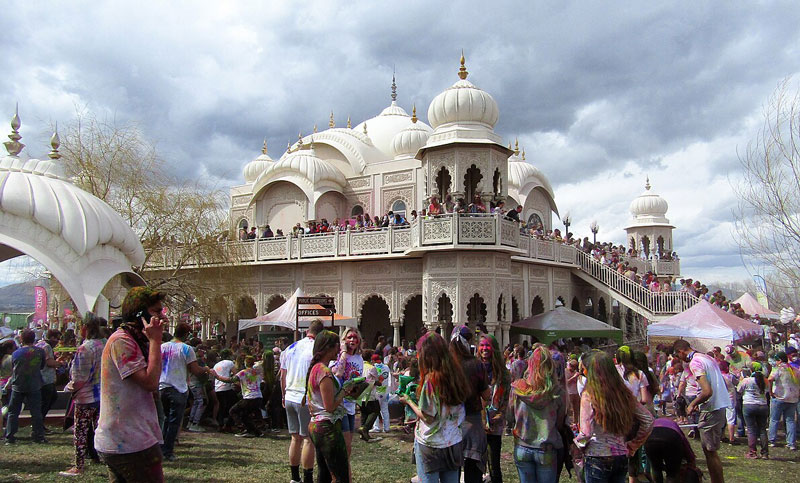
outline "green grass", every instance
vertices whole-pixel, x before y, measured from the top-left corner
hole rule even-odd
[[[176,451],[177,461],[164,464],[166,481],[205,482],[289,482],[289,473],[287,463],[288,437],[285,433],[258,439],[241,439],[228,434],[209,433],[197,434],[182,432]],[[68,481],[56,473],[71,466],[73,455],[71,434],[61,433],[49,435],[49,445],[35,445],[29,442],[29,428],[22,428],[17,445],[0,447],[0,482],[34,481],[39,482]],[[416,473],[411,462],[412,436],[392,433],[381,441],[368,444],[355,439],[351,470],[356,482],[407,482]],[[721,452],[727,482],[781,482],[800,481],[799,454],[782,448],[770,448],[771,461],[744,459],[746,445],[730,446],[724,443]],[[504,482],[514,482],[518,480],[510,453],[513,441],[505,437],[503,456]],[[86,475],[76,481],[86,482],[107,481],[107,473],[103,465],[88,465]],[[705,463],[698,442],[692,442],[701,468],[705,471]],[[566,473],[561,481],[576,481],[567,478]]]

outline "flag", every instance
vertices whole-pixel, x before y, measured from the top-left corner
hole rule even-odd
[[[35,298],[35,309],[33,321],[35,326],[44,326],[47,321],[47,293],[45,288],[41,286],[34,286]]]

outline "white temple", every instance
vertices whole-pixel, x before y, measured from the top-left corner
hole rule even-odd
[[[266,141],[261,154],[243,168],[244,183],[231,189],[230,230],[230,244],[238,247],[239,263],[254,266],[258,275],[246,282],[246,294],[259,316],[277,307],[299,287],[308,295],[334,296],[339,314],[357,317],[365,339],[371,344],[378,333],[394,338],[413,340],[424,323],[430,329],[451,327],[453,323],[482,324],[504,344],[509,341],[511,322],[555,307],[558,302],[624,329],[628,338],[642,338],[645,321],[675,313],[680,294],[674,293],[655,299],[572,246],[523,234],[518,223],[496,215],[450,214],[417,218],[408,225],[374,230],[346,229],[311,235],[291,236],[291,228],[298,223],[305,227],[308,221],[345,219],[361,214],[382,215],[390,211],[407,216],[428,206],[431,198],[472,201],[478,195],[487,205],[504,200],[509,210],[521,204],[520,219],[554,229],[553,214],[559,215],[553,190],[545,175],[494,131],[500,110],[492,96],[470,82],[463,55],[457,81],[431,100],[427,113],[429,125],[418,119],[415,106],[410,114],[398,104],[394,80],[390,104],[374,117],[352,126],[337,127],[332,112],[328,129],[299,137],[276,161],[267,154]],[[647,236],[665,250],[672,250],[671,227],[665,217],[666,204],[646,199],[631,206],[635,221],[629,231],[638,247]],[[239,300],[200,302],[220,305],[217,318],[227,323],[229,335],[235,333],[236,320],[256,315],[236,313]],[[677,274],[680,268],[674,263],[638,260],[644,270],[653,270],[664,276]],[[153,257],[148,268],[156,271],[170,266],[167,248],[162,257]],[[256,226],[259,239],[239,242],[235,233]],[[266,226],[290,236],[260,238]],[[213,320],[209,318],[204,327],[206,335]]]

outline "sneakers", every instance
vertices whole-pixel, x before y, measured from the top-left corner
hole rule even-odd
[[[60,477],[61,476],[68,477],[74,477],[81,476],[83,475],[83,471],[78,469],[77,467],[73,467],[69,469],[68,470],[59,472]]]
[[[777,444],[773,442],[770,442],[769,444],[769,448],[770,447],[774,448],[777,447]]]
[[[235,437],[248,438],[254,438],[258,436],[254,434],[249,432],[244,432],[235,434]]]
[[[163,458],[164,461],[173,462],[177,459],[176,458],[174,454],[170,454],[168,455],[164,455]]]
[[[749,452],[744,456],[748,459],[758,459],[758,457],[756,453],[754,452]]]
[[[200,424],[193,423],[188,426],[187,430],[190,432],[196,432],[200,433],[201,432],[205,432],[205,429],[200,426],[198,425]]]
[[[787,450],[788,449],[791,451],[797,451],[797,447],[793,445],[791,446],[787,446]]]

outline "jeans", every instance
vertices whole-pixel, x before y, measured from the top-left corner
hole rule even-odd
[[[756,454],[758,442],[761,441],[761,454],[766,455],[768,451],[767,442],[767,422],[769,418],[769,405],[748,404],[743,406],[744,419],[747,429],[748,445],[750,453]]]
[[[168,457],[173,454],[174,446],[182,421],[188,397],[188,392],[182,393],[170,386],[160,390],[161,401],[164,409],[165,418],[162,430],[162,434],[164,442],[162,448],[163,456]]]
[[[776,399],[772,399],[771,417],[769,427],[769,439],[770,443],[775,443],[777,436],[777,428],[782,416],[785,417],[786,435],[786,440],[787,446],[795,446],[796,440],[796,425],[795,419],[798,403],[788,403]]]
[[[378,402],[380,407],[380,411],[379,413],[380,419],[376,420],[375,424],[373,426],[373,430],[389,432],[390,431],[390,427],[389,404],[388,395],[378,395]]]
[[[625,483],[628,479],[628,457],[623,455],[621,456],[585,456],[584,479],[585,483]]]
[[[229,411],[230,415],[236,423],[240,423],[244,425],[248,433],[260,436],[262,433],[255,425],[256,418],[261,419],[261,414],[260,409],[262,402],[262,398],[257,398],[253,399],[243,399],[237,402]]]
[[[502,483],[503,481],[500,463],[500,457],[502,442],[502,435],[487,434],[488,451],[489,457],[488,456],[489,471],[492,483]]]
[[[218,417],[218,424],[220,428],[229,427],[233,424],[229,414],[231,408],[237,401],[236,393],[232,390],[226,390],[224,391],[215,392],[219,403]]]
[[[41,391],[42,396],[41,399],[41,407],[42,419],[46,418],[47,415],[53,404],[56,400],[58,395],[55,385],[55,383],[51,384],[46,384],[42,386]]]
[[[193,397],[193,401],[189,418],[190,423],[195,424],[200,424],[205,407],[204,390],[204,386],[194,386],[189,388]]]
[[[514,459],[518,472],[519,478],[521,483],[556,483],[558,478],[557,473],[557,451],[553,448],[544,449],[542,448],[530,448],[525,446],[517,445],[514,448]]]
[[[308,426],[310,438],[314,446],[318,468],[318,483],[330,483],[335,476],[337,483],[349,483],[349,460],[345,442],[341,427],[341,421],[333,422],[326,420],[320,421],[311,421]]]
[[[414,450],[417,474],[420,483],[460,483],[460,470],[454,470],[432,473],[426,473],[420,454],[419,444],[415,441],[414,446]]]
[[[362,434],[366,434],[372,427],[376,420],[380,411],[380,406],[377,400],[370,400],[361,405],[362,429]]]
[[[149,448],[135,453],[119,454],[101,453],[101,457],[103,461],[108,467],[109,481],[114,483],[121,482],[140,482],[159,483],[164,481],[162,463],[162,454],[158,444]]]
[[[744,418],[743,409],[743,400],[742,396],[737,394],[735,409],[736,413],[736,418],[737,436],[742,437],[745,435],[746,422]]]
[[[20,392],[12,389],[10,400],[8,406],[8,417],[5,435],[7,441],[15,441],[15,435],[18,430],[18,418],[24,401],[27,408],[31,414],[32,426],[32,439],[35,441],[44,441],[44,428],[41,410],[41,390],[36,390],[29,392]]]

